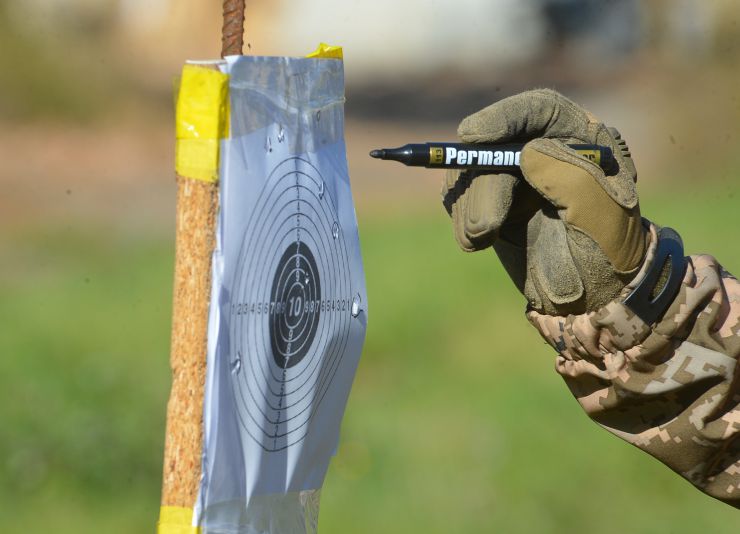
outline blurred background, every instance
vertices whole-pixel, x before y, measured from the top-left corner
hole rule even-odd
[[[643,215],[679,230],[689,252],[712,252],[731,272],[740,273],[738,246],[740,34],[737,5],[734,1],[480,0],[334,1],[324,0],[247,0],[245,54],[304,55],[322,41],[345,46],[347,145],[372,311],[367,341],[344,420],[340,447],[323,488],[320,532],[693,533],[737,533],[737,512],[696,492],[679,477],[589,422],[553,370],[554,354],[525,322],[524,303],[491,253],[468,255],[458,251],[438,195],[441,173],[370,160],[367,150],[417,141],[453,139],[460,118],[494,101],[527,88],[555,87],[622,131],[639,167]],[[169,386],[168,359],[175,215],[173,84],[184,60],[219,56],[221,15],[219,0],[27,0],[0,3],[0,386],[0,522],[1,532],[152,532],[158,514],[166,400]]]

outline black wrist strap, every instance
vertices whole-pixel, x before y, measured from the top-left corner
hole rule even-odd
[[[687,266],[682,241],[679,235],[673,229],[665,227],[659,231],[657,247],[652,263],[644,277],[637,286],[623,301],[626,306],[648,325],[656,323],[665,313],[679,291]],[[666,281],[660,293],[651,298],[665,264],[668,263],[669,273]]]

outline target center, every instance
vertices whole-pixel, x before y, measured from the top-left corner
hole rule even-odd
[[[269,329],[273,359],[280,368],[286,369],[298,364],[310,350],[319,324],[321,293],[319,271],[312,252],[305,242],[293,242],[286,248],[279,261],[274,272],[271,293],[271,299],[278,311],[270,316]]]
[[[298,282],[294,282],[289,291],[285,302],[284,311],[285,318],[288,328],[295,329],[306,311],[306,306],[307,302],[305,289],[302,284]]]

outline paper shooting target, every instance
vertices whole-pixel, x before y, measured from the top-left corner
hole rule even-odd
[[[351,289],[350,262],[335,203],[319,171],[307,160],[293,156],[278,164],[271,173],[248,221],[241,245],[231,296],[230,338],[231,342],[231,378],[238,417],[244,430],[266,451],[279,451],[299,442],[306,436],[312,417],[329,389],[349,339],[351,322],[359,312],[359,295]]]

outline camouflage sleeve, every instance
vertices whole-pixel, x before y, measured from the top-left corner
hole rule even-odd
[[[740,507],[740,337],[740,283],[711,256],[691,256],[680,290],[661,320],[648,326],[621,302],[644,275],[655,251],[656,229],[651,227],[652,243],[643,268],[621,297],[595,312],[576,316],[548,316],[529,311],[526,316],[544,338],[557,352],[556,369],[590,418],[606,429],[655,457],[707,494],[736,507]]]

